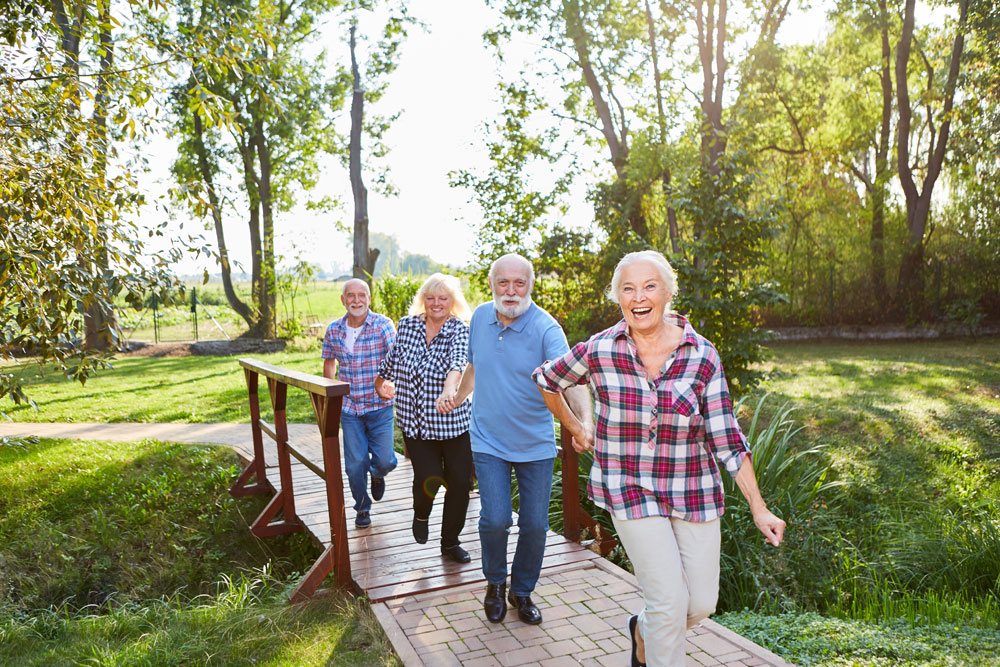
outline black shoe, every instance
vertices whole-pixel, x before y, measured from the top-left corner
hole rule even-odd
[[[374,501],[379,501],[383,498],[385,490],[385,482],[384,478],[379,478],[371,477],[371,496]]]
[[[359,511],[356,515],[355,525],[360,528],[371,526],[371,522],[370,515],[368,511]]]
[[[509,602],[517,609],[518,616],[521,621],[528,624],[536,625],[542,623],[542,618],[541,613],[537,606],[531,601],[530,595],[518,596],[511,591],[508,595]]]
[[[506,583],[494,584],[490,583],[487,587],[486,594],[483,601],[486,616],[489,621],[495,623],[499,623],[503,621],[507,611],[507,605],[504,598],[506,590]]]
[[[639,661],[637,657],[637,650],[636,629],[638,617],[635,615],[630,618],[628,624],[629,635],[631,640],[631,667],[645,667],[645,663]]]
[[[441,554],[458,563],[469,563],[471,560],[469,553],[459,545],[447,546],[449,547],[441,546]]]
[[[412,531],[415,541],[420,544],[425,544],[428,539],[428,519],[421,520],[415,517],[414,517],[412,525]]]

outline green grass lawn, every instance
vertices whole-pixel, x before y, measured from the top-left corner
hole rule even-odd
[[[0,665],[100,664],[197,665],[224,664],[299,665],[371,665],[398,664],[367,604],[340,596],[289,607],[285,599],[291,587],[320,552],[303,532],[260,541],[251,535],[248,524],[264,505],[264,497],[233,499],[226,490],[239,469],[234,453],[224,448],[167,444],[151,441],[132,443],[45,440],[25,447],[0,447],[0,597]]]
[[[21,367],[19,373],[29,386],[28,394],[39,406],[37,411],[29,405],[2,407],[14,421],[71,422],[162,422],[186,423],[249,422],[246,383],[237,356],[147,357],[124,356],[113,362],[113,370],[99,372],[83,386],[66,380],[56,371],[30,364]],[[320,353],[317,349],[306,352],[285,352],[249,356],[273,364],[317,375],[323,374]],[[293,421],[309,422],[314,418],[306,393],[293,388],[289,393],[288,418]],[[261,409],[269,414],[266,384],[261,382]]]
[[[991,654],[968,650],[970,640],[995,647],[1000,619],[1000,338],[955,341],[787,345],[774,347],[772,359],[763,368],[768,377],[740,414],[745,426],[758,397],[770,393],[761,411],[765,424],[785,401],[794,407],[793,418],[803,427],[794,440],[795,449],[819,448],[818,460],[838,486],[826,490],[810,508],[791,517],[785,543],[780,550],[766,549],[748,534],[728,535],[725,580],[739,582],[738,590],[722,590],[721,618],[738,628],[754,625],[738,618],[744,606],[764,615],[757,618],[801,618],[801,635],[820,638],[804,647],[762,634],[756,640],[771,649],[807,664],[983,664]],[[51,374],[29,378],[37,370],[24,366],[29,392],[41,410],[8,406],[7,413],[16,421],[160,421],[183,422],[247,421],[244,379],[235,357],[124,358],[80,387]],[[316,374],[321,368],[318,350],[259,355],[264,361]],[[312,421],[304,392],[289,391],[289,417],[296,421]],[[794,472],[786,485],[795,487]]]

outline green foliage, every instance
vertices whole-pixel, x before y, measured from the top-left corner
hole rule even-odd
[[[265,498],[233,499],[226,490],[239,469],[234,454],[223,448],[172,445],[148,441],[130,444],[47,440],[25,449],[0,449],[0,482],[6,491],[0,502],[0,538],[4,545],[0,601],[0,663],[23,665],[86,664],[206,665],[210,664],[339,665],[398,664],[368,607],[343,595],[291,607],[286,602],[290,589],[319,552],[303,533],[260,541],[249,532],[248,523],[263,506]]]
[[[98,8],[82,2],[79,23],[72,28],[48,5],[5,14],[3,22],[4,56],[0,61],[0,242],[0,360],[28,351],[44,363],[54,362],[62,374],[81,383],[106,364],[110,351],[119,344],[121,333],[112,308],[118,297],[137,304],[146,289],[161,289],[168,283],[167,266],[176,253],[146,257],[135,216],[144,199],[137,182],[138,166],[118,156],[118,140],[128,137],[132,142],[145,132],[141,110],[150,93],[138,70],[147,67],[140,35],[122,36]],[[18,404],[28,400],[14,376],[0,372],[0,398],[9,396]],[[118,39],[113,74],[108,47]],[[129,10],[138,11],[147,3],[129,2]],[[76,40],[62,39],[65,31],[73,31]],[[81,68],[97,76],[81,76]],[[151,235],[162,235],[162,227],[154,230]]]
[[[759,328],[760,308],[781,302],[784,298],[772,284],[761,278],[765,258],[763,243],[775,224],[775,209],[765,206],[753,208],[750,201],[754,181],[744,155],[732,149],[728,156],[720,159],[719,173],[714,175],[704,167],[699,167],[680,187],[675,201],[679,212],[694,221],[701,234],[685,242],[685,254],[677,260],[679,291],[675,306],[679,312],[686,313],[695,329],[714,344],[719,351],[731,390],[737,397],[756,385],[760,376],[753,366],[762,360],[766,333]]]
[[[422,282],[409,275],[401,275],[386,274],[377,280],[374,286],[373,309],[389,317],[396,323],[407,314],[409,308]]]
[[[779,654],[786,660],[798,665],[909,665],[913,666],[962,665],[1000,665],[1000,631],[958,626],[951,623],[914,626],[904,620],[881,619],[874,623],[825,618],[813,613],[763,616],[744,611],[727,613],[714,617],[719,622],[752,641]]]
[[[767,395],[757,399],[749,425],[743,429],[751,448],[753,466],[761,493],[771,510],[793,527],[796,536],[790,538],[791,545],[775,549],[763,541],[755,525],[748,505],[731,476],[722,473],[726,511],[722,518],[723,547],[719,605],[723,609],[753,608],[769,610],[794,607],[815,596],[813,572],[809,565],[824,546],[810,529],[800,530],[804,526],[819,528],[832,502],[831,490],[840,484],[830,480],[830,463],[821,446],[804,447],[801,442],[801,427],[792,419],[793,409],[786,403],[767,416],[769,423],[763,424]],[[736,407],[738,413],[743,403],[742,399]]]

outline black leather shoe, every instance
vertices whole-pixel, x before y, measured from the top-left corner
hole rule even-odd
[[[450,546],[441,546],[441,554],[458,563],[469,563],[471,560],[469,553],[458,544]]]
[[[507,611],[507,606],[505,598],[506,584],[495,584],[489,583],[487,587],[486,594],[483,601],[485,614],[489,621],[495,623],[499,623],[503,621]]]
[[[531,601],[530,595],[518,596],[510,592],[508,598],[510,602],[517,610],[518,616],[521,621],[528,624],[536,625],[542,623],[542,618],[541,613],[537,606]]]
[[[412,525],[412,531],[415,541],[420,544],[425,544],[428,539],[428,519],[421,520],[415,517],[414,517]]]
[[[386,486],[385,485],[385,479],[381,478],[371,477],[371,496],[374,501],[379,501],[383,498]]]
[[[637,614],[629,618],[628,626],[631,643],[631,667],[645,667],[646,663],[640,662],[637,657],[637,640],[636,638]]]

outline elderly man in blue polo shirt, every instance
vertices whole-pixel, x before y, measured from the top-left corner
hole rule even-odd
[[[343,437],[344,463],[354,504],[356,527],[363,528],[371,525],[370,512],[372,500],[381,500],[385,490],[384,476],[397,466],[393,444],[394,417],[392,399],[384,400],[375,393],[374,382],[379,365],[396,341],[396,332],[391,319],[370,310],[370,288],[364,280],[352,279],[344,284],[341,299],[347,311],[343,317],[331,323],[326,332],[322,352],[325,377],[350,383],[350,394],[343,399],[341,422]],[[371,496],[367,495],[367,484],[369,473],[371,477]]]
[[[540,611],[530,598],[540,574],[548,526],[548,509],[556,452],[553,420],[531,378],[532,371],[544,361],[554,359],[568,351],[567,339],[559,323],[530,299],[535,277],[531,263],[523,257],[510,253],[494,261],[488,275],[494,301],[478,306],[470,321],[469,363],[453,405],[460,405],[474,388],[470,435],[481,500],[479,527],[483,572],[488,584],[483,606],[488,620],[498,624],[505,618],[508,598],[523,622],[536,625],[542,620]],[[517,545],[511,568],[509,597],[505,598],[507,575],[507,540],[512,523],[511,474],[517,475],[520,502]],[[583,423],[592,423],[589,391],[584,385],[566,391],[567,402]]]

